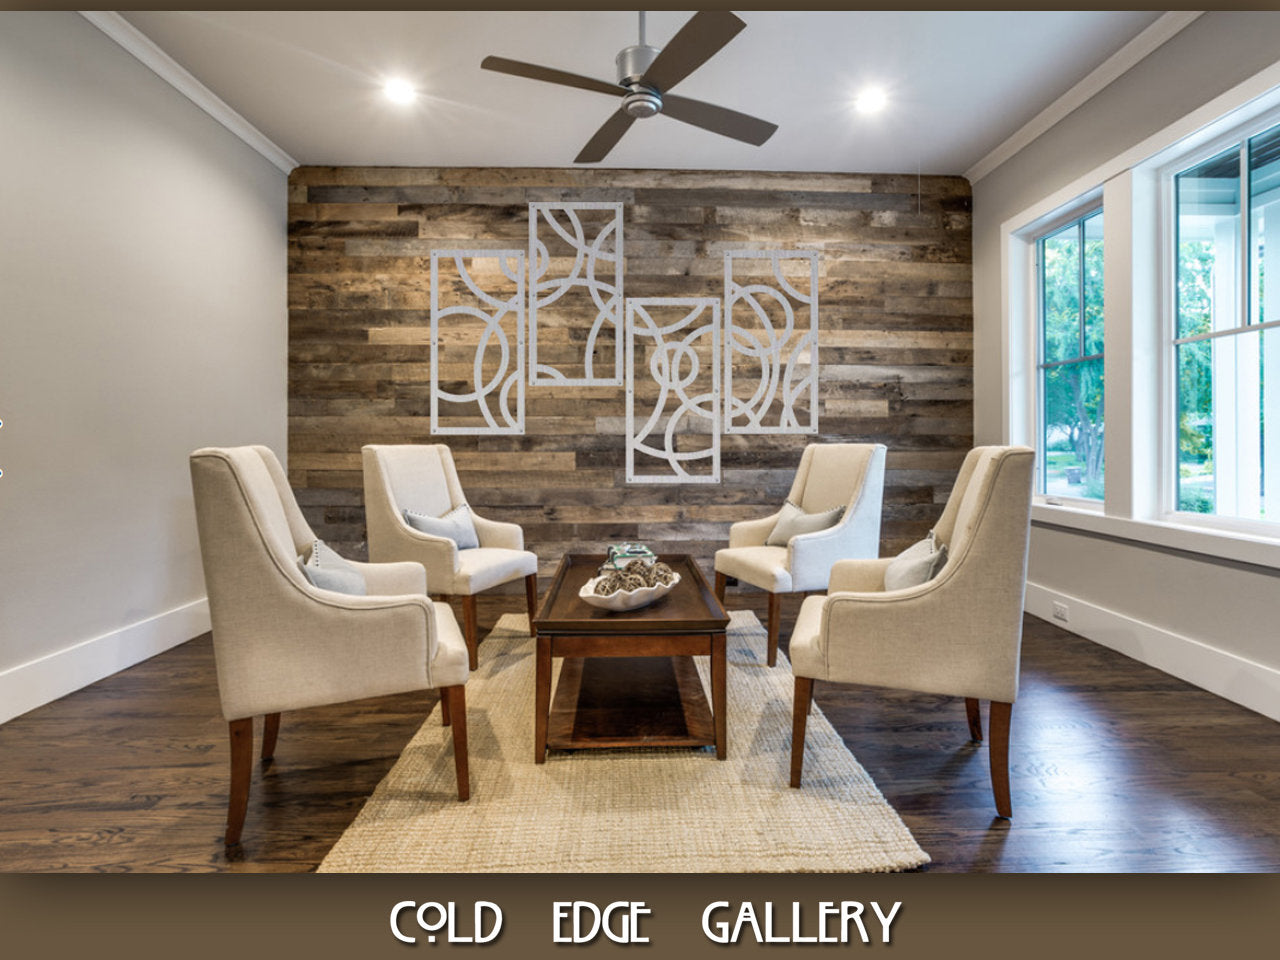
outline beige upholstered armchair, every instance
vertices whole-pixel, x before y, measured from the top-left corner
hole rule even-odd
[[[282,711],[429,688],[441,688],[442,720],[452,724],[459,800],[469,798],[464,687],[468,674],[465,646],[450,608],[427,600],[422,566],[413,563],[351,564],[363,577],[367,595],[351,595],[314,587],[302,571],[298,558],[311,550],[316,539],[297,505],[280,464],[267,447],[197,449],[189,458],[210,612],[219,691],[231,741],[231,782],[226,844],[238,843],[245,819],[252,768],[253,717],[265,714],[262,759],[273,757]]]
[[[886,449],[882,444],[811,444],[805,448],[787,500],[809,515],[844,508],[835,525],[770,544],[783,511],[761,519],[734,523],[729,531],[729,547],[715,554],[716,593],[723,604],[727,579],[731,577],[768,592],[768,665],[776,664],[781,594],[826,589],[832,564],[842,559],[878,557]]]
[[[413,528],[405,519],[405,510],[427,518],[439,518],[466,505],[449,447],[443,444],[429,445],[367,445],[363,447],[363,475],[369,557],[375,561],[414,561],[424,565],[431,594],[463,597],[465,637],[471,670],[477,667],[477,626],[476,597],[481,591],[524,577],[530,622],[535,615],[537,602],[537,555],[525,550],[520,526],[486,519],[469,512],[479,546],[460,550],[457,541]]]
[[[946,561],[934,576],[917,585],[885,590],[885,578],[893,559],[841,562],[832,569],[829,595],[805,600],[789,643],[795,684],[791,786],[800,786],[806,719],[811,705],[813,679],[895,688],[965,698],[971,738],[982,740],[979,700],[990,699],[990,768],[997,810],[1001,817],[1011,817],[1008,772],[1009,724],[1018,686],[1032,478],[1034,454],[1028,447],[977,447],[967,455],[934,533],[936,543],[947,546]]]

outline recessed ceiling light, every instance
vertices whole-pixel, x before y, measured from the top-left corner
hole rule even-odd
[[[870,86],[861,90],[854,99],[854,107],[860,114],[869,115],[880,113],[888,104],[888,95],[882,87]]]
[[[387,98],[398,104],[406,104],[411,102],[417,97],[417,91],[408,81],[401,79],[391,79],[384,84],[383,91]]]

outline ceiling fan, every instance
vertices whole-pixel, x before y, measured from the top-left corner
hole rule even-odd
[[[624,48],[616,57],[618,81],[611,83],[555,69],[489,55],[481,63],[482,69],[596,92],[623,99],[620,107],[611,115],[577,155],[574,163],[594,163],[603,160],[635,121],[661,113],[685,123],[759,147],[778,129],[776,124],[710,103],[671,94],[670,89],[706,62],[747,25],[730,11],[701,11],[692,17],[661,50],[645,43],[645,12],[639,12],[639,44]]]

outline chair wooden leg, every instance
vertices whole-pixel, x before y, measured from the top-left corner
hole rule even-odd
[[[450,726],[451,722],[450,704],[448,696],[442,690],[439,692],[440,698],[441,718],[442,726]]]
[[[277,741],[281,716],[279,712],[265,715],[261,753],[261,760],[270,761],[273,757]]]
[[[715,595],[723,607],[726,596],[727,577],[723,572],[716,571],[715,576]]]
[[[468,651],[469,663],[469,669],[473,671],[477,669],[478,664],[477,611],[477,599],[475,594],[463,596],[464,620],[464,636]]]
[[[801,779],[807,719],[811,707],[813,687],[813,682],[811,678],[795,676],[793,715],[793,731],[790,773],[790,786],[798,789],[801,785]]]
[[[965,698],[965,704],[970,736],[973,742],[980,744],[983,740],[983,735],[979,700],[975,698]]]
[[[459,801],[469,800],[470,790],[468,764],[466,711],[465,702],[465,688],[461,684],[443,688],[441,692],[442,697],[448,700],[450,713],[455,757],[455,767]]]
[[[229,847],[239,843],[246,815],[252,769],[253,717],[229,721],[231,777],[225,844]]]
[[[531,634],[534,632],[533,622],[536,615],[538,599],[537,586],[537,574],[532,574],[525,577],[526,600]]]
[[[768,608],[768,635],[767,664],[772,667],[776,665],[777,657],[781,599],[779,594],[769,593]]]
[[[990,733],[990,766],[993,791],[998,815],[1003,818],[1010,819],[1012,814],[1009,779],[1008,758],[1012,704],[998,701],[992,701],[990,707],[989,727]]]

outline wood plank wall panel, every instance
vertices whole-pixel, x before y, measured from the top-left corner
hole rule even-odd
[[[289,476],[316,534],[353,558],[365,556],[360,449],[367,442],[435,442],[429,430],[429,259],[432,248],[526,246],[529,201],[620,200],[624,205],[625,291],[628,296],[723,296],[723,252],[730,249],[814,248],[820,251],[820,440],[883,442],[889,447],[881,553],[898,551],[927,532],[939,514],[964,454],[972,444],[972,332],[970,190],[961,178],[917,176],[548,169],[302,167],[289,178]],[[639,539],[659,550],[689,552],[709,563],[732,521],[767,514],[781,504],[808,436],[723,436],[722,483],[715,485],[626,485],[623,388],[527,386],[525,436],[448,437],[469,499],[478,513],[521,524],[547,575],[563,551]],[[585,332],[539,325],[540,351],[581,339]]]

